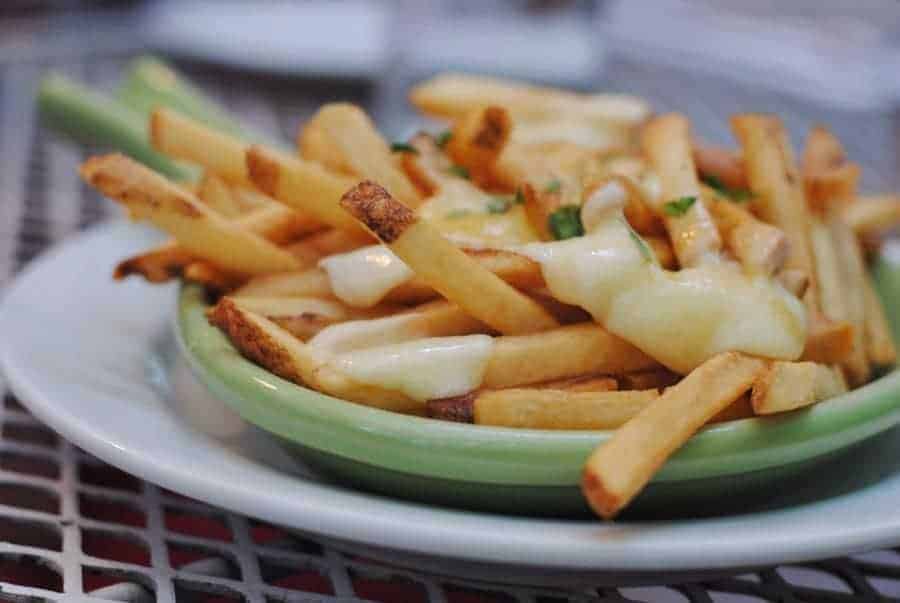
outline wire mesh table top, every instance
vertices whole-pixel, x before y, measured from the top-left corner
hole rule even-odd
[[[271,525],[190,500],[122,472],[82,452],[39,423],[8,393],[0,410],[0,601],[46,600],[59,601],[376,601],[472,603],[483,601],[549,603],[555,601],[749,602],[754,601],[900,601],[900,552],[887,550],[803,565],[780,567],[711,582],[676,586],[563,591],[482,584],[402,570],[334,550]],[[0,61],[0,282],[5,282],[38,253],[76,231],[115,214],[115,208],[78,182],[75,168],[88,152],[45,133],[38,123],[32,96],[41,74],[52,68],[108,88],[131,55],[120,52],[60,59]],[[816,120],[830,123],[865,167],[863,186],[875,191],[895,186],[896,158],[893,116],[886,114],[849,114],[812,106],[773,93],[711,86],[703,78],[618,60],[609,65],[606,84],[649,97],[658,108],[684,110],[699,124],[700,134],[713,140],[727,140],[727,114],[748,109],[778,111],[797,137]],[[367,83],[289,82],[240,75],[242,86],[231,86],[237,74],[187,65],[188,73],[214,96],[261,131],[292,138],[298,124],[322,102],[338,98],[370,105],[377,91]]]

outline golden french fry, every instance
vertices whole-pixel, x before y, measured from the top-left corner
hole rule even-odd
[[[748,186],[743,159],[740,154],[732,150],[711,145],[694,142],[693,147],[693,158],[698,172],[703,179],[713,179],[731,190],[747,190]]]
[[[443,182],[449,178],[453,164],[449,157],[441,150],[432,136],[426,133],[420,132],[413,137],[408,144],[417,152],[413,153],[402,153],[401,164],[408,178],[417,187],[424,197],[429,197],[435,194]]]
[[[320,129],[347,164],[358,177],[377,181],[397,199],[409,207],[416,208],[421,201],[419,194],[405,175],[396,165],[389,146],[364,111],[357,106],[346,103],[331,103],[322,106],[310,122]]]
[[[854,342],[852,351],[842,366],[851,385],[855,387],[867,382],[872,375],[865,349],[866,309],[865,292],[868,276],[860,245],[851,229],[838,217],[831,220],[829,225],[836,249],[836,255],[839,262],[843,295],[846,306],[846,318],[854,327]]]
[[[297,138],[297,145],[300,156],[307,160],[318,162],[332,171],[350,176],[357,176],[352,167],[346,160],[341,151],[332,141],[320,125],[314,121],[309,121],[300,128]]]
[[[303,266],[311,267],[316,265],[320,260],[329,255],[348,252],[363,246],[371,242],[371,238],[367,235],[335,229],[330,229],[308,236],[287,246],[284,248],[297,258]]]
[[[811,405],[818,402],[847,392],[847,385],[840,370],[826,365],[810,362],[785,362],[779,361],[772,363],[757,379],[752,388],[751,403],[755,414],[762,415],[784,412]]]
[[[354,381],[344,374],[335,370],[317,356],[312,349],[287,331],[261,315],[242,309],[232,299],[224,298],[209,313],[210,322],[221,329],[243,355],[275,374],[300,385],[305,385],[329,395],[366,405],[401,412],[419,408],[422,404],[409,398],[401,393]]]
[[[478,319],[502,333],[511,334],[534,332],[557,326],[556,321],[538,304],[480,265],[448,241],[426,222],[420,221],[410,209],[395,200],[380,186],[371,182],[363,182],[348,192],[341,200],[342,207],[368,227],[421,277],[436,290]]]
[[[248,148],[246,159],[250,177],[256,186],[275,199],[320,221],[333,227],[350,231],[363,232],[357,223],[341,209],[338,204],[342,194],[356,184],[356,179],[329,172],[319,164],[288,155],[282,152],[257,145]]]
[[[455,305],[445,301],[436,301],[407,312],[392,316],[361,321],[346,322],[332,326],[320,332],[310,343],[313,347],[335,353],[342,353],[364,348],[382,346],[425,338],[484,333],[488,328],[482,323],[472,318]]]
[[[601,94],[583,95],[552,88],[540,87],[502,79],[446,72],[415,86],[410,93],[410,101],[420,110],[430,115],[455,119],[478,107],[497,105],[507,108],[516,120],[557,119],[561,114],[594,122],[637,125],[650,115],[650,107],[644,100],[629,95]]]
[[[90,158],[81,167],[82,178],[101,192],[126,206],[135,219],[149,220],[172,235],[185,249],[225,270],[247,274],[255,274],[286,271],[297,268],[298,264],[295,258],[258,235],[241,228],[212,211],[190,194],[157,173],[122,155],[116,154]]]
[[[810,318],[809,331],[802,359],[823,364],[839,364],[845,361],[852,351],[854,343],[854,327],[849,321],[833,321],[829,320],[817,312]]]
[[[494,170],[493,165],[499,157],[510,136],[513,124],[505,109],[497,106],[488,106],[470,111],[457,120],[453,127],[450,139],[446,146],[446,151],[453,161],[467,170],[471,178],[480,185],[490,185]]]
[[[319,268],[314,268],[298,272],[289,272],[253,277],[239,288],[232,293],[232,297],[296,297],[333,298],[333,294],[327,274]]]
[[[642,146],[650,164],[660,179],[662,194],[656,202],[657,212],[662,215],[680,265],[684,267],[696,266],[708,261],[716,261],[722,246],[721,238],[702,197],[693,159],[689,122],[683,115],[669,114],[654,118],[645,125],[642,136]]]
[[[201,166],[232,183],[248,186],[250,183],[244,159],[245,143],[167,108],[156,108],[150,115],[149,136],[151,144],[163,154]]]
[[[119,263],[114,270],[113,277],[118,280],[134,274],[141,274],[148,282],[155,283],[166,282],[183,274],[184,267],[196,259],[195,255],[174,241],[169,241],[150,250],[131,257]]]
[[[802,299],[808,287],[809,281],[809,275],[803,271],[795,269],[782,269],[775,275],[777,280],[786,290],[790,292],[798,298]]]
[[[499,337],[495,339],[494,346],[483,381],[483,387],[496,389],[514,387],[590,374],[617,375],[661,368],[659,363],[628,343],[593,323],[566,326],[536,334]]]
[[[884,309],[872,282],[871,277],[864,279],[865,322],[866,348],[869,361],[877,367],[892,367],[896,362],[896,350],[890,326],[884,313]]]
[[[656,212],[645,197],[642,191],[631,178],[619,175],[607,175],[586,186],[583,196],[582,211],[582,220],[585,221],[584,210],[591,206],[590,200],[598,196],[610,199],[624,198],[624,212],[627,222],[638,232],[645,235],[665,235],[665,227]],[[657,241],[666,241],[658,238]]]
[[[705,198],[710,212],[726,245],[735,257],[749,272],[771,275],[781,269],[789,253],[789,243],[786,235],[778,228],[760,221],[747,210],[731,201],[723,198],[710,188],[703,188]]]
[[[221,293],[234,288],[240,281],[242,277],[232,274],[230,274],[206,262],[194,260],[184,266],[182,277],[187,281],[197,283],[202,285],[209,291]]]
[[[237,200],[232,194],[227,184],[220,178],[213,173],[206,171],[197,188],[196,195],[200,200],[204,202],[211,208],[226,218],[233,219],[243,212]]]
[[[763,361],[728,351],[706,361],[615,432],[612,437],[597,448],[586,462],[582,480],[582,490],[593,509],[604,518],[610,518],[619,513],[650,480],[670,456],[707,422],[748,390],[766,366]]]
[[[818,311],[818,291],[808,234],[809,221],[803,187],[786,133],[780,120],[772,116],[756,114],[735,115],[731,120],[732,128],[742,147],[749,186],[754,195],[753,207],[763,220],[780,228],[787,236],[790,243],[790,250],[785,264],[787,268],[798,269],[809,275],[810,280],[808,289],[804,298],[811,313]]]
[[[843,218],[848,224],[859,236],[878,235],[893,228],[900,223],[900,196],[890,195],[860,196],[855,203],[848,204],[842,211]]]
[[[321,231],[324,227],[322,223],[308,216],[276,203],[277,204],[263,206],[239,217],[234,221],[238,226],[251,232],[255,233],[276,244],[281,245],[294,240],[301,236]]]
[[[478,394],[472,403],[475,424],[521,428],[561,430],[579,430],[614,429],[621,426],[659,397],[658,390],[633,391],[576,392],[561,390],[527,388],[488,391]]]

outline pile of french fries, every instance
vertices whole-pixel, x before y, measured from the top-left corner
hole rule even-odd
[[[744,114],[731,117],[738,149],[715,148],[693,140],[688,119],[676,114],[653,116],[644,100],[626,96],[588,95],[450,73],[414,87],[410,99],[425,115],[449,121],[449,130],[390,144],[360,107],[342,103],[326,104],[298,131],[296,152],[249,143],[163,107],[152,111],[149,128],[152,145],[162,156],[203,168],[199,182],[174,182],[122,155],[93,156],[80,169],[84,180],[123,206],[135,220],[147,220],[171,235],[171,241],[120,262],[115,278],[138,274],[153,283],[179,278],[204,285],[214,301],[207,315],[246,357],[285,379],[348,401],[437,419],[514,428],[616,431],[586,461],[582,480],[585,497],[600,516],[612,518],[639,493],[670,455],[706,424],[797,410],[858,387],[895,363],[895,345],[865,262],[886,230],[900,222],[900,199],[891,195],[863,198],[856,193],[860,167],[848,160],[838,139],[822,126],[811,131],[798,161],[782,123],[772,115]],[[662,270],[675,271],[724,265],[766,281],[803,301],[805,339],[793,357],[764,358],[729,349],[719,350],[690,371],[680,371],[606,328],[582,308],[554,297],[540,263],[516,251],[524,244],[581,237],[608,204],[618,204],[638,247]],[[348,375],[333,358],[346,350],[380,350],[408,342],[464,336],[489,337],[489,353],[470,388],[434,400]],[[366,272],[338,279],[350,254],[380,245],[374,256],[397,267],[396,278],[374,292]]]

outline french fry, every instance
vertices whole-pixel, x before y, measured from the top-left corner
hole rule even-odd
[[[149,136],[152,146],[165,155],[201,166],[232,183],[247,186],[251,185],[244,160],[245,143],[167,108],[157,108],[150,115]]]
[[[224,297],[209,313],[210,322],[224,331],[234,345],[243,355],[275,374],[300,385],[305,385],[332,396],[366,405],[399,412],[417,409],[423,405],[401,393],[357,382],[344,374],[335,370],[315,354],[313,350],[290,333],[264,317],[241,308],[232,300]]]
[[[314,268],[303,271],[264,275],[252,278],[232,293],[232,297],[310,297],[327,299],[334,297],[327,274],[319,268]]]
[[[582,221],[587,225],[591,218],[585,215],[585,210],[591,206],[590,200],[595,197],[603,197],[612,200],[624,199],[624,212],[627,222],[638,232],[645,235],[665,235],[665,229],[662,222],[639,188],[630,177],[616,175],[604,176],[596,181],[587,185],[583,195],[582,212]],[[666,239],[657,239],[658,243]]]
[[[790,243],[790,250],[785,264],[786,268],[798,269],[809,275],[810,281],[804,298],[811,314],[819,311],[818,292],[808,234],[809,221],[803,187],[786,134],[780,120],[772,116],[756,114],[744,114],[731,117],[732,128],[742,147],[749,186],[755,196],[753,207],[763,220],[780,228],[787,236]]]
[[[346,103],[331,103],[323,106],[311,120],[323,133],[358,177],[376,181],[389,190],[394,197],[409,207],[414,208],[420,204],[421,199],[417,191],[403,172],[396,166],[388,144],[362,109],[354,105]]]
[[[762,415],[784,412],[804,407],[847,392],[847,385],[840,370],[826,365],[810,362],[772,362],[772,363],[757,379],[752,388],[751,403],[755,414]]]
[[[593,323],[566,326],[536,334],[499,337],[495,339],[494,346],[482,384],[484,388],[501,389],[575,377],[588,374],[616,375],[657,369],[661,367],[656,361],[626,342]]]
[[[144,277],[148,282],[155,283],[166,282],[183,274],[184,267],[196,259],[195,255],[174,241],[169,241],[150,250],[124,260],[115,267],[113,276],[117,281],[134,274],[138,274]]]
[[[505,109],[496,105],[475,109],[462,116],[453,126],[450,140],[446,146],[447,153],[457,164],[465,168],[476,183],[483,186],[492,184],[493,165],[499,157],[510,136],[513,124]]]
[[[692,267],[710,261],[716,261],[722,247],[721,238],[702,197],[691,150],[689,123],[682,115],[670,114],[654,118],[645,125],[642,136],[642,146],[650,164],[661,180],[662,194],[657,201],[657,211],[662,215],[680,265],[684,267]],[[667,204],[689,198],[695,199],[683,212],[675,213],[667,210]]]
[[[261,236],[275,244],[280,245],[290,242],[301,236],[321,231],[324,227],[320,222],[308,216],[277,203],[269,206],[264,206],[238,217],[234,222],[240,227]]]
[[[592,508],[604,518],[612,518],[622,510],[649,481],[670,456],[707,422],[748,390],[766,366],[763,361],[728,351],[713,357],[702,364],[615,432],[612,437],[598,447],[586,462],[582,480],[582,490]]]
[[[845,361],[852,351],[854,343],[854,327],[849,321],[830,321],[817,312],[810,318],[809,331],[802,358],[804,360],[825,364],[839,364]]]
[[[749,272],[767,275],[772,275],[783,267],[789,252],[789,243],[786,235],[778,228],[760,221],[748,211],[729,200],[724,199],[711,189],[703,188],[710,214],[711,214],[727,247],[735,257]]]
[[[528,333],[554,327],[558,324],[542,307],[467,256],[425,222],[419,220],[411,210],[395,200],[380,186],[371,182],[363,182],[348,192],[341,200],[341,206],[370,229],[433,288],[481,321],[504,334]]]
[[[657,390],[637,391],[575,392],[561,390],[525,388],[488,391],[475,395],[473,406],[473,416],[475,424],[520,428],[560,430],[579,430],[612,429],[618,428],[659,397]]]
[[[852,386],[856,387],[868,381],[871,375],[871,371],[865,349],[866,311],[865,291],[868,278],[867,271],[859,244],[851,229],[840,218],[831,220],[829,225],[836,249],[836,254],[840,268],[842,289],[846,306],[846,319],[853,325],[854,331],[853,350],[842,364],[848,380]]]
[[[404,342],[423,338],[484,333],[487,329],[484,324],[472,318],[455,305],[445,301],[436,301],[402,314],[375,319],[337,324],[319,333],[309,344],[313,347],[335,353],[342,353],[368,347],[374,347]]]
[[[329,172],[319,164],[298,158],[255,144],[246,151],[246,162],[250,177],[255,185],[266,194],[292,208],[309,215],[330,226],[352,232],[364,232],[358,224],[338,206],[341,195],[357,183],[355,179]]]
[[[200,182],[195,193],[197,197],[211,208],[223,216],[230,219],[234,218],[242,213],[241,207],[226,183],[212,172],[206,172]]]
[[[225,270],[247,274],[255,274],[286,271],[297,268],[299,262],[288,253],[257,235],[239,227],[209,209],[190,194],[151,170],[122,155],[115,154],[90,158],[81,167],[82,178],[101,192],[126,206],[134,219],[149,220],[172,235],[185,249]]]
[[[802,299],[808,287],[809,281],[809,275],[803,271],[795,269],[782,269],[775,275],[778,282],[788,291],[795,295],[798,299]]]
[[[743,159],[737,152],[725,148],[694,142],[693,147],[693,158],[698,172],[701,178],[717,181],[729,189],[736,190],[747,190],[748,186]]]
[[[410,91],[410,102],[426,114],[445,118],[456,119],[474,109],[492,104],[506,107],[513,115],[514,119],[536,120],[557,118],[561,114],[595,122],[637,125],[651,113],[647,102],[632,96],[607,94],[581,95],[557,89],[540,87],[494,78],[454,73],[445,73],[417,85]]]
[[[842,211],[843,219],[859,236],[878,235],[893,228],[900,223],[900,196],[890,195],[876,195],[878,196],[859,197],[857,201],[844,207]]]
[[[866,349],[869,362],[878,367],[892,367],[896,362],[897,355],[891,329],[884,312],[884,309],[872,282],[871,277],[864,279],[864,288]]]
[[[231,189],[232,194],[243,212],[252,213],[252,211],[268,207],[277,206],[282,205],[255,188],[236,186]]]
[[[300,156],[307,160],[318,162],[330,170],[349,176],[357,176],[352,167],[346,160],[340,149],[336,147],[319,123],[310,120],[300,128],[297,138],[297,145]]]
[[[435,194],[448,177],[453,164],[449,157],[441,150],[432,136],[426,133],[420,132],[413,137],[409,143],[416,153],[402,153],[401,164],[408,178],[419,190],[424,197],[429,197]]]
[[[368,309],[352,308],[336,301],[318,298],[290,297],[231,297],[232,301],[239,307],[267,318],[296,336],[305,340],[315,335],[328,326],[350,320],[359,320],[377,318],[398,311],[398,307],[385,305]]]
[[[225,292],[234,288],[241,280],[240,276],[228,273],[206,262],[194,260],[184,266],[182,277],[187,281],[197,283],[202,285],[208,290],[217,293]]]
[[[534,384],[529,387],[539,389],[545,389],[560,390],[572,392],[599,392],[614,391],[618,390],[618,382],[616,378],[605,376],[595,376],[587,375],[582,376],[557,380]]]
[[[843,147],[835,136],[824,126],[815,126],[810,132],[805,147],[803,161],[803,173],[806,199],[812,210],[824,215],[836,210],[835,204],[846,205],[853,201],[856,194],[857,184],[861,171],[858,165],[848,161]]]

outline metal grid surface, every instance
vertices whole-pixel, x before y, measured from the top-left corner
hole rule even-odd
[[[9,395],[0,409],[0,602],[11,601],[363,601],[475,603],[484,601],[548,603],[560,601],[741,602],[764,601],[900,601],[900,551],[882,551],[801,566],[786,566],[709,583],[669,587],[622,588],[571,592],[503,587],[417,574],[337,552],[314,541],[302,539],[273,526],[192,501],[128,475],[85,454],[37,422]],[[101,85],[110,83],[129,57],[103,55],[56,62],[0,61],[0,282],[5,282],[36,254],[66,236],[115,212],[114,208],[79,183],[74,170],[87,151],[53,138],[38,126],[32,99],[39,76],[50,67]],[[608,84],[649,96],[659,107],[685,110],[701,124],[701,134],[716,140],[726,139],[725,115],[746,108],[779,111],[796,134],[815,121],[827,121],[845,138],[852,154],[867,166],[863,185],[871,189],[892,188],[897,169],[892,115],[849,115],[813,108],[773,94],[712,87],[690,76],[621,61],[611,64]],[[261,79],[226,88],[231,74],[193,68],[190,74],[213,94],[260,129],[290,137],[299,121],[320,103],[335,97],[370,102],[373,90],[365,85],[295,84]],[[704,90],[703,103],[697,103],[698,88]]]

